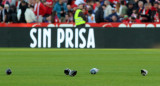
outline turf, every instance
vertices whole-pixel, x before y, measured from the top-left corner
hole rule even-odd
[[[0,86],[159,86],[160,77],[160,50],[156,49],[39,49],[7,48],[1,48],[0,51]],[[63,71],[66,67],[67,68],[73,69],[78,71],[78,74],[74,77],[66,76]],[[95,75],[90,75],[89,70],[94,67],[95,67],[101,70]],[[150,73],[146,76],[141,76],[140,71],[142,69],[147,69]],[[13,74],[9,76],[4,73],[7,68],[11,68],[13,72]]]

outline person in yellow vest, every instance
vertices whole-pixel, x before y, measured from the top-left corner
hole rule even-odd
[[[78,8],[75,13],[74,18],[76,27],[85,27],[87,17],[86,19],[86,16],[83,14],[82,9],[84,8],[83,4],[80,4],[79,3]]]

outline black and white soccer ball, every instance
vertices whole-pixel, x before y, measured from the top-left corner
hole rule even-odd
[[[6,72],[7,75],[11,75],[12,73],[11,69],[7,69]]]
[[[146,69],[142,69],[141,71],[141,75],[144,76],[145,76],[149,73],[148,72]]]
[[[91,74],[95,74],[100,70],[96,68],[92,68],[90,71]]]

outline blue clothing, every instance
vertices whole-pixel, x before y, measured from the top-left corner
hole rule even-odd
[[[118,18],[117,21],[113,21],[112,19],[108,22],[121,22]]]
[[[9,1],[6,1],[6,5],[7,3],[10,7],[10,5]]]
[[[57,13],[58,18],[60,19],[61,17],[61,12],[60,14],[61,10],[61,4],[60,6],[59,2],[57,2],[54,7],[53,10],[54,11],[58,12]],[[68,11],[67,6],[65,3],[61,3],[63,4],[63,8],[66,13]]]
[[[118,21],[119,19],[119,18],[117,14],[118,13],[114,13],[110,14],[108,17],[104,18],[109,21],[112,21],[111,17],[112,19],[112,16],[116,16]]]
[[[104,5],[104,0],[101,2],[100,1],[102,7],[103,3]]]

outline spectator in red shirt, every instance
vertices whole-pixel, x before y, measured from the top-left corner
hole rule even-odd
[[[158,7],[158,4],[160,3],[156,2],[155,2],[151,9],[151,11],[157,11]]]
[[[94,11],[96,8],[97,4],[93,2],[91,2],[91,6],[92,4]]]
[[[121,21],[124,23],[129,23],[130,20],[128,19],[128,15],[124,15],[124,19]]]
[[[36,0],[36,3],[34,7],[34,12],[37,17],[37,22],[42,22],[43,20],[43,16],[44,16],[46,12],[46,8],[45,7],[41,2],[40,0]]]
[[[121,0],[109,0],[111,3],[116,4]]]
[[[132,16],[129,23],[139,23],[142,22],[138,19],[137,19],[133,16]]]
[[[51,18],[52,23],[60,23],[60,19],[58,18],[57,13],[56,11],[53,11],[52,16],[52,20]]]
[[[9,0],[2,0],[2,4],[5,5],[6,4],[10,5],[10,4]]]
[[[60,23],[60,21],[58,17],[56,12],[54,10],[51,15],[48,17],[47,16],[45,22],[48,23]]]
[[[46,2],[44,4],[47,10],[46,13],[47,17],[48,16],[52,14],[53,2],[53,0],[46,0]]]

